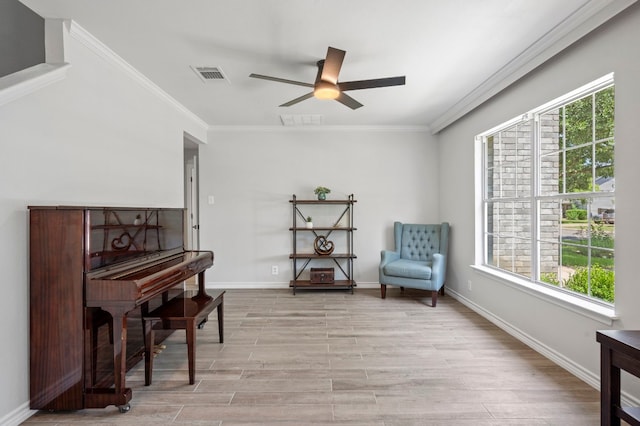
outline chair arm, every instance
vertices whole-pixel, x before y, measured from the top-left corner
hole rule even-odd
[[[434,253],[433,257],[432,270],[431,281],[436,283],[438,288],[444,283],[446,276],[446,256],[440,253]]]
[[[387,264],[400,258],[400,253],[395,251],[383,250],[381,252],[381,258],[380,267],[382,267]]]

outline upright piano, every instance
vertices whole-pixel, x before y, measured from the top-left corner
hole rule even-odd
[[[114,405],[127,412],[132,395],[131,389],[126,387],[125,378],[127,370],[141,360],[144,353],[144,331],[141,316],[145,311],[166,302],[171,296],[172,291],[190,277],[198,276],[199,292],[204,293],[204,272],[213,265],[213,252],[185,250],[186,218],[184,209],[166,208],[80,207],[74,206],[29,206],[30,268],[30,405],[31,409],[68,410],[99,408]]]

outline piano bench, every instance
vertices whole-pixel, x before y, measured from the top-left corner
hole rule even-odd
[[[189,374],[189,384],[195,384],[195,362],[196,328],[200,328],[213,310],[217,307],[219,341],[224,344],[223,325],[223,301],[224,291],[214,297],[201,293],[191,297],[192,291],[186,291],[178,296],[161,305],[157,308],[143,316],[145,335],[145,385],[149,386],[152,381],[153,357],[153,349],[155,342],[155,335],[154,330],[173,330],[182,329],[186,330]]]

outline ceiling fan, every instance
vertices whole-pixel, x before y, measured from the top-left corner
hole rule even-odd
[[[344,93],[345,91],[384,87],[401,85],[405,85],[405,76],[345,82],[339,82],[338,77],[346,52],[332,47],[328,47],[326,58],[317,62],[318,70],[315,82],[314,84],[251,73],[249,77],[308,87],[313,88],[313,91],[283,104],[279,107],[288,107],[315,96],[317,99],[334,99],[350,108],[354,110],[363,106],[361,103]]]

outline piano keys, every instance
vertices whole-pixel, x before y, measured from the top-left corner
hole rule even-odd
[[[67,410],[98,408],[115,405],[122,411],[127,411],[133,394],[125,382],[126,371],[142,359],[144,344],[141,314],[152,306],[158,306],[167,300],[170,291],[192,276],[198,275],[199,292],[204,294],[204,271],[213,265],[213,252],[184,250],[185,210],[164,208],[129,208],[52,206],[30,206],[30,405],[32,409]]]
[[[181,282],[213,265],[213,256],[211,252],[172,250],[161,256],[141,261],[128,262],[116,269],[108,269],[89,274],[87,278],[85,299],[87,306],[101,307],[108,301],[131,301],[138,305],[150,299],[168,286],[173,287],[177,282]]]

